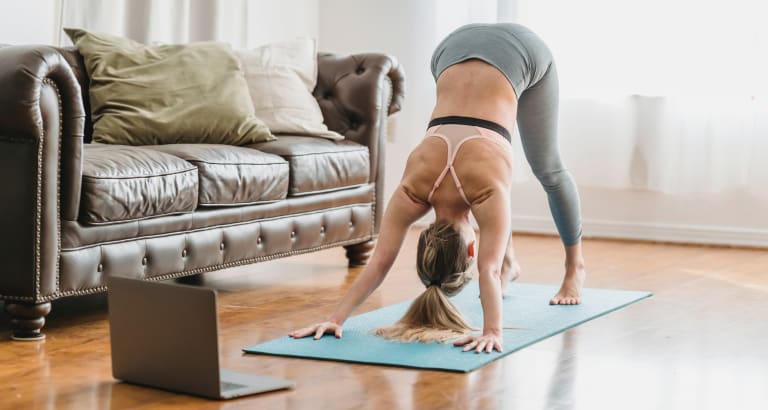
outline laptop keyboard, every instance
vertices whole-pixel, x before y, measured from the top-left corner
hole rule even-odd
[[[245,385],[234,383],[226,382],[222,381],[221,384],[221,391],[226,391],[233,390],[245,387],[248,387]]]

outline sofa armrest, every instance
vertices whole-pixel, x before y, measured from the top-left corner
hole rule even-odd
[[[378,232],[382,214],[384,175],[384,149],[386,141],[387,117],[399,111],[404,97],[404,73],[394,57],[373,53],[346,55],[322,53],[318,55],[318,81],[313,94],[318,101],[326,124],[330,129],[340,133],[348,139],[369,147],[370,157],[370,181],[376,183],[376,206],[374,232]]]
[[[38,302],[56,291],[60,220],[77,220],[81,175],[83,133],[85,117],[80,87],[69,65],[56,48],[48,46],[12,46],[0,48],[0,150],[0,165],[4,180],[0,195],[0,260],[4,261],[0,280],[0,294],[3,298]]]

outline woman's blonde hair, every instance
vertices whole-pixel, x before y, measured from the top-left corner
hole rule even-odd
[[[455,295],[471,280],[471,264],[462,235],[454,226],[440,221],[431,225],[420,234],[417,251],[417,273],[421,281],[427,288],[420,296],[416,298],[404,316],[396,323],[390,326],[377,329],[376,335],[389,339],[407,342],[417,341],[422,342],[444,342],[466,334],[474,329],[450,301],[447,297]]]

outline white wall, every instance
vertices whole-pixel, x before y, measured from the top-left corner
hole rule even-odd
[[[745,192],[705,197],[681,197],[653,192],[580,187],[584,233],[586,237],[624,238],[691,243],[740,245],[766,247],[768,243],[768,205],[765,200]],[[513,193],[513,228],[519,232],[555,233],[555,229],[550,217],[546,198],[537,183],[515,185]]]
[[[22,1],[6,0],[0,0],[0,43],[9,44],[45,44],[54,45],[57,41],[55,30],[59,16],[58,1],[50,0],[26,0]]]

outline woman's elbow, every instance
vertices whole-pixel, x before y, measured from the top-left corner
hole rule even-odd
[[[495,280],[500,280],[501,276],[501,266],[493,265],[486,266],[478,266],[479,275],[480,279],[489,278]]]

